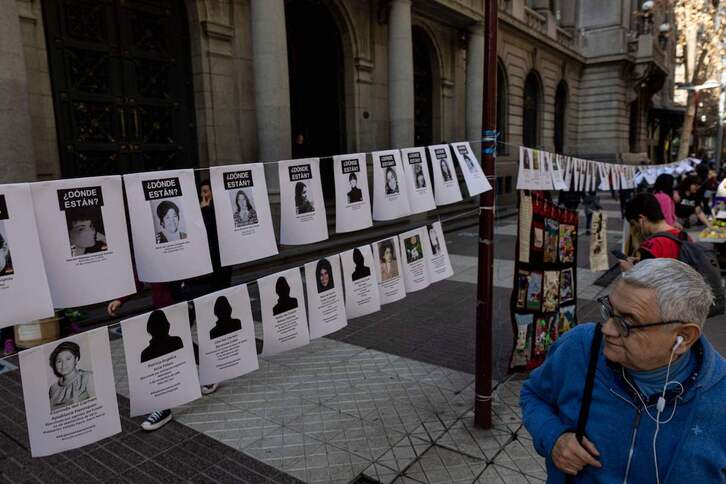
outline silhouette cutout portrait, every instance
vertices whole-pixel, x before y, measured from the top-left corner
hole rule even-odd
[[[327,259],[320,259],[317,264],[316,269],[316,278],[317,290],[319,294],[330,289],[334,289],[334,284],[332,271],[332,267],[330,263]]]
[[[220,337],[242,329],[242,324],[240,319],[232,318],[232,308],[228,300],[225,296],[219,296],[215,302],[213,310],[217,320],[214,327],[210,331],[210,339],[215,339]]]
[[[275,289],[278,298],[278,302],[273,308],[273,315],[277,315],[298,307],[298,302],[296,298],[290,297],[290,287],[287,281],[284,277],[279,277],[276,282]]]
[[[353,260],[355,264],[355,268],[352,274],[352,280],[355,281],[370,276],[371,272],[369,268],[364,265],[365,260],[363,255],[357,247],[353,251]]]
[[[177,336],[169,336],[170,324],[164,312],[160,310],[155,310],[150,315],[147,324],[147,331],[151,336],[148,346],[142,351],[140,362],[143,363],[155,359],[183,348],[183,342],[181,338]]]

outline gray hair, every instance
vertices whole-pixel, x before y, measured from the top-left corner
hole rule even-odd
[[[702,327],[707,317],[714,300],[711,288],[700,274],[689,265],[676,259],[658,258],[645,260],[638,263],[630,270],[621,274],[621,281],[635,287],[651,289],[655,290],[657,303],[664,321],[680,321],[697,324]]]

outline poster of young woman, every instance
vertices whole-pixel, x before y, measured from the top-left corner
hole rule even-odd
[[[135,416],[182,405],[201,397],[200,387],[192,342],[189,317],[188,304],[184,302],[125,320],[121,324],[129,387],[131,416]]]
[[[424,252],[427,264],[429,278],[432,283],[451,277],[454,273],[451,264],[442,227],[440,222],[437,221],[425,227],[427,237],[423,237],[423,244]]]
[[[377,259],[379,297],[381,305],[391,303],[403,299],[406,295],[405,286],[403,280],[401,261],[401,255],[398,238],[394,236],[390,238],[379,241],[372,244],[373,257]]]
[[[126,190],[137,273],[140,280],[146,282],[165,282],[187,279],[212,272],[212,268],[206,231],[202,217],[196,189],[193,170],[181,170],[140,173],[124,175],[124,183]]]
[[[263,330],[263,356],[269,356],[294,349],[308,344],[310,340],[300,267],[287,270],[257,280],[260,295]]]
[[[70,179],[33,183],[31,188],[43,255],[53,302],[56,308],[78,307],[115,299],[137,292],[133,275],[122,190],[121,176],[90,178]]]
[[[281,226],[280,243],[284,245],[303,245],[328,239],[327,219],[322,190],[318,157],[278,162],[278,168],[281,203]]]
[[[345,303],[347,316],[349,320],[379,311],[381,306],[380,302],[377,277],[374,268],[372,252],[370,246],[366,245],[341,253],[340,257],[342,262],[343,276],[345,287]]]
[[[401,158],[407,183],[409,202],[412,214],[427,212],[436,208],[425,148],[419,147],[417,148],[407,148],[401,150]]]
[[[475,156],[468,142],[460,142],[458,143],[452,143],[452,147],[465,181],[470,197],[489,191],[492,187],[484,173],[481,165]]]
[[[342,233],[365,229],[372,226],[371,209],[367,173],[366,153],[333,156],[336,199],[336,233]]]
[[[389,150],[372,152],[373,174],[373,220],[381,221],[390,220],[410,215],[411,211],[408,198],[408,190],[399,150]]]
[[[102,327],[20,352],[19,359],[31,452],[32,457],[45,456],[85,446],[121,432],[121,428],[107,327]]]
[[[31,192],[28,184],[0,184],[0,309],[0,328],[52,316],[54,312],[39,240]]]
[[[210,167],[210,177],[211,187],[214,194],[215,213],[220,253],[221,265],[226,266],[253,261],[278,254],[268,197],[264,166],[260,163],[244,164]]]
[[[424,228],[422,227],[405,232],[399,235],[399,239],[402,250],[402,259],[403,275],[406,293],[414,292],[425,288],[429,286],[430,282],[429,274],[423,246]]]
[[[347,326],[347,321],[340,265],[340,259],[338,254],[307,263],[304,267],[308,300],[309,330],[311,339],[318,338],[334,332]]]
[[[445,144],[433,145],[428,147],[432,165],[434,189],[435,201],[437,206],[445,205],[461,201],[462,197],[458,181],[449,150],[449,146]]]
[[[257,356],[253,318],[247,285],[243,284],[205,295],[194,300],[197,337],[199,348],[199,377],[201,385],[210,385],[246,374],[259,368]]]

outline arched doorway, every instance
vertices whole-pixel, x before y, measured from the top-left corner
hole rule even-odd
[[[537,74],[532,70],[526,78],[524,86],[523,113],[523,145],[527,147],[535,147],[539,146],[540,134],[541,93],[541,85]]]
[[[188,28],[183,0],[159,0],[152,2],[137,0],[43,0],[43,8],[62,172],[64,177],[85,176],[196,166],[198,161]]]
[[[412,32],[413,52],[414,86],[414,146],[425,146],[433,144],[433,116],[434,107],[433,98],[434,86],[433,82],[434,74],[432,59],[432,49],[430,41],[424,30],[419,27],[414,26]]]
[[[566,115],[568,91],[566,82],[563,80],[558,83],[556,91],[555,100],[554,138],[555,153],[564,153],[565,134],[566,126]]]

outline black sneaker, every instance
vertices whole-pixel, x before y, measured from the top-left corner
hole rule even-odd
[[[171,410],[166,409],[161,411],[155,411],[148,415],[148,416],[141,426],[143,430],[148,431],[153,431],[158,429],[162,427],[172,420],[173,416]]]

